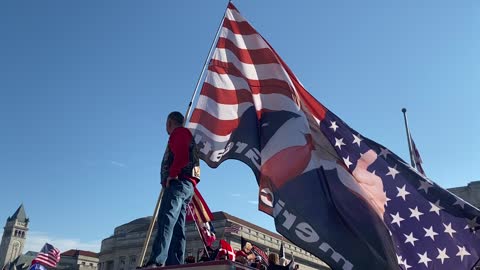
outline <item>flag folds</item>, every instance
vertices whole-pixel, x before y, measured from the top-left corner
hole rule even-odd
[[[48,270],[42,265],[37,263],[32,265],[31,265],[29,269],[30,270]]]
[[[228,242],[227,242],[223,239],[222,238],[219,242],[220,247],[216,257],[217,260],[221,260],[226,259],[233,261],[235,261],[236,256],[235,255],[235,251]]]
[[[210,210],[203,197],[197,188],[198,187],[194,187],[194,194],[190,203],[189,204],[189,210],[188,212],[187,210],[186,221],[192,221],[196,220],[198,222],[203,224],[209,222],[213,219],[213,215]]]
[[[45,244],[41,250],[32,262],[32,265],[39,264],[43,266],[52,267],[56,267],[58,262],[60,261],[60,250],[59,250],[52,245],[48,243],[45,243]],[[41,266],[36,266],[40,267],[41,270]]]
[[[415,166],[418,172],[422,174],[424,176],[426,176],[425,172],[422,165],[423,161],[418,150],[414,141],[412,137],[411,139],[413,151],[412,156],[413,154],[413,160],[415,164]]]
[[[252,169],[259,185],[259,209],[274,218],[277,231],[293,243],[322,259],[334,269],[425,269],[471,269],[479,258],[480,240],[476,231],[479,227],[478,210],[422,176],[389,150],[359,134],[309,94],[293,73],[263,37],[254,29],[233,4],[229,3],[218,39],[199,98],[188,125],[199,147],[202,159],[211,167],[216,167],[228,159],[240,160]]]
[[[213,215],[210,210],[199,190],[194,186],[194,193],[193,197],[191,201],[187,207],[186,221],[192,221],[196,222],[205,246],[210,247],[216,239],[215,230],[213,225],[211,221],[213,220]]]

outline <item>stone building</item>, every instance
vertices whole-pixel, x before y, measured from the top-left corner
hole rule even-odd
[[[449,188],[448,190],[478,208],[480,208],[480,181],[473,181],[475,182],[470,182],[467,186],[461,187]]]
[[[68,270],[97,270],[98,266],[98,253],[87,251],[71,249],[61,254],[61,259],[57,266],[57,269]]]
[[[30,268],[32,260],[37,256],[38,252],[29,251],[23,254],[23,250],[27,239],[27,235],[29,220],[26,215],[23,203],[14,213],[12,216],[8,217],[4,230],[0,246],[0,269],[15,270],[25,270]],[[98,262],[98,254],[93,252],[77,250],[70,250],[61,254],[61,259],[56,269],[69,270],[97,270]]]
[[[5,225],[3,234],[0,246],[0,264],[1,270],[6,265],[11,264],[19,258],[22,254],[26,239],[28,228],[29,219],[27,218],[23,204],[22,203],[12,216],[8,217]]]
[[[219,239],[225,239],[236,250],[240,249],[240,240],[242,236],[250,242],[268,252],[278,252],[282,241],[283,241],[287,260],[293,255],[296,263],[300,265],[300,269],[313,270],[329,269],[327,265],[314,256],[291,243],[287,241],[280,235],[269,231],[244,220],[223,212],[215,212],[213,224],[216,232],[217,240],[212,246],[217,248]],[[149,225],[151,217],[144,217],[132,221],[128,223],[115,228],[113,235],[103,240],[99,257],[99,270],[134,270],[138,263],[140,254]],[[186,251],[186,257],[191,256],[198,260],[203,248],[203,243],[195,227],[195,223],[192,222],[187,224],[186,229],[187,244]],[[239,231],[225,232],[225,228],[231,228],[237,227]],[[150,240],[150,245],[148,249],[146,258],[148,258],[152,243]]]

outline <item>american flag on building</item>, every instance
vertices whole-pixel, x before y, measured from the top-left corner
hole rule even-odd
[[[424,176],[426,176],[425,172],[422,165],[423,161],[418,150],[414,141],[413,138],[411,139],[413,151],[413,160],[415,164],[415,166],[418,172],[422,174]]]
[[[56,267],[61,258],[60,250],[56,248],[52,245],[48,243],[46,243],[38,254],[32,262],[32,265],[36,264],[40,264],[44,266],[51,267]]]
[[[224,232],[227,233],[237,233],[237,235],[242,228],[242,226],[235,223],[233,223],[229,226],[224,228]]]
[[[248,22],[233,4],[229,3],[218,39],[199,98],[188,125],[200,149],[201,157],[213,169],[228,159],[237,159],[248,165],[254,173],[260,186],[259,209],[274,217],[277,231],[293,243],[323,260],[333,269],[449,269],[463,270],[470,269],[477,263],[480,254],[479,223],[480,211],[424,177],[388,149],[356,132],[308,93],[293,73],[268,43]]]

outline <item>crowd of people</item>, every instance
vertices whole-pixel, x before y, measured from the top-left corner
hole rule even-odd
[[[208,253],[204,252],[198,262],[202,262],[214,260],[232,260],[243,265],[248,266],[255,269],[268,270],[298,270],[300,266],[292,261],[288,260],[284,257],[280,258],[279,254],[275,253],[270,253],[268,256],[268,261],[265,261],[260,255],[256,255],[253,251],[253,245],[249,242],[245,242],[241,249],[235,252],[235,256],[229,256],[228,253],[222,252],[220,248],[215,250],[207,246]],[[190,262],[194,263],[194,260]]]

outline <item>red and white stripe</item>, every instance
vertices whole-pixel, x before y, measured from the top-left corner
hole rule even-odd
[[[294,84],[276,53],[263,38],[246,20],[230,2],[227,9],[217,44],[210,63],[197,105],[192,114],[188,127],[202,132],[212,140],[218,142],[226,142],[239,124],[239,120],[245,111],[253,107],[259,117],[263,111],[275,111],[284,110],[299,113],[301,109],[295,100],[296,92]]]
[[[256,255],[261,256],[264,263],[268,264],[268,257],[266,253],[261,249],[258,247],[254,245],[252,248],[253,248],[253,251]]]
[[[219,251],[216,258],[218,260],[222,260],[226,258],[227,256],[228,260],[235,261],[236,255],[235,256],[235,251],[231,246],[229,243],[222,239],[220,241],[220,246]]]
[[[242,228],[243,227],[235,223],[232,223],[231,226],[227,227],[225,227],[224,232],[227,233],[238,233]]]
[[[60,257],[60,252],[61,251],[56,248],[54,248],[50,250],[49,249],[48,253],[40,252],[33,261],[32,264],[38,263],[45,266],[52,267],[56,267],[56,266],[60,260],[61,256]]]
[[[209,221],[213,220],[213,215],[198,189],[195,186],[194,191],[194,195],[192,198],[191,202],[189,203],[186,218],[187,221],[195,221],[199,223],[200,225],[206,223],[211,222]]]

